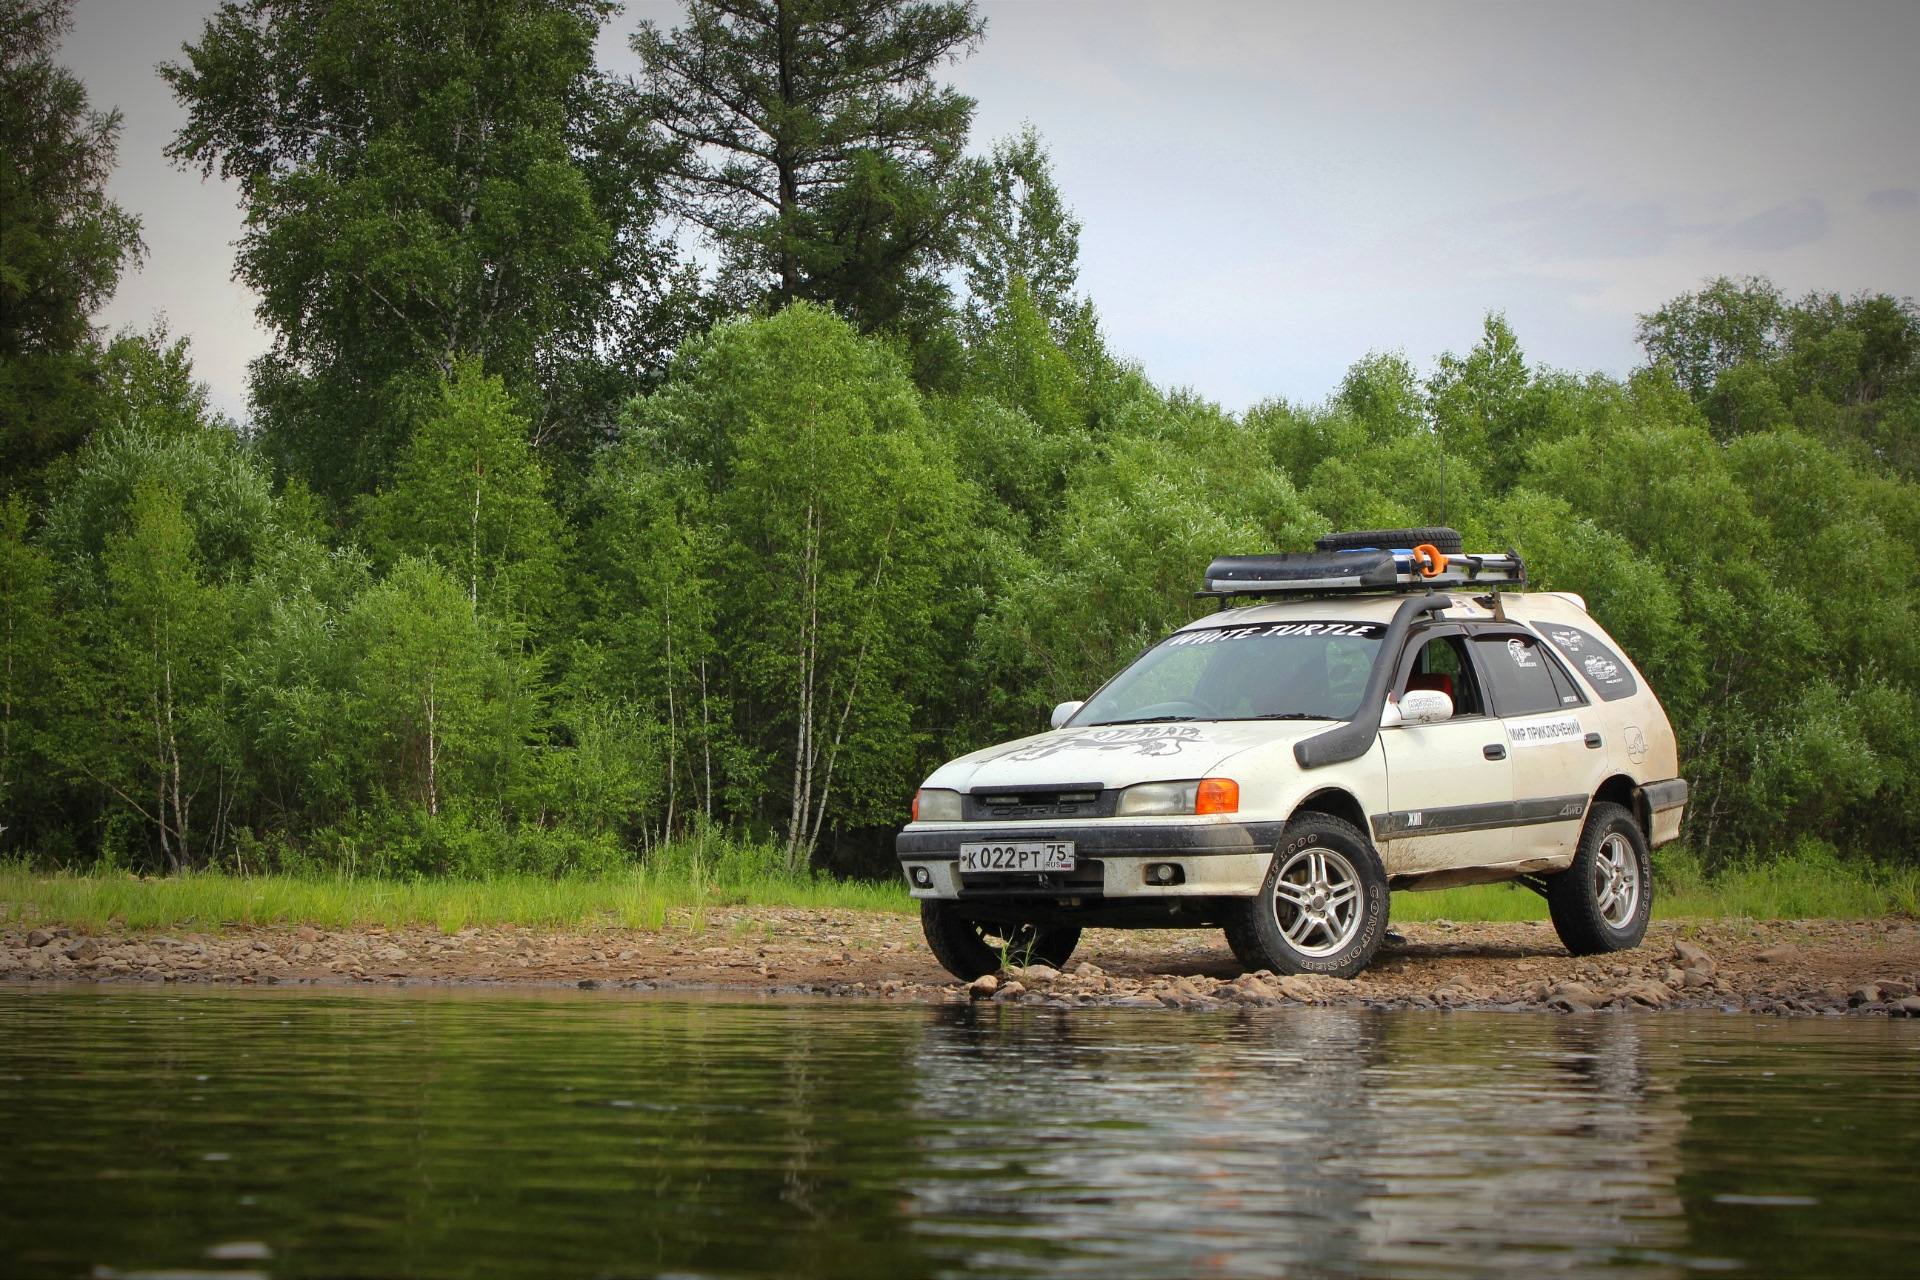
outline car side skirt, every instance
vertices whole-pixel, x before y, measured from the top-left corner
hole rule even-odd
[[[1383,840],[1565,822],[1577,822],[1584,818],[1590,798],[1583,794],[1515,801],[1398,811],[1372,815],[1370,819],[1375,840]]]

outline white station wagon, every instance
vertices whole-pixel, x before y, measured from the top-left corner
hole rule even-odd
[[[1645,680],[1574,594],[1528,591],[1518,555],[1464,555],[1456,531],[1432,528],[1329,535],[1310,553],[1218,558],[1208,569],[1205,591],[1221,608],[1148,650],[1089,698],[1056,707],[1052,731],[968,754],[943,766],[924,782],[896,846],[935,957],[963,981],[998,970],[1009,957],[1063,966],[1085,927],[1222,927],[1236,957],[1250,969],[1351,977],[1368,965],[1388,928],[1389,892],[1517,880],[1545,896],[1559,937],[1575,955],[1630,949],[1643,939],[1651,906],[1650,848],[1677,837],[1687,797],[1669,721]]]

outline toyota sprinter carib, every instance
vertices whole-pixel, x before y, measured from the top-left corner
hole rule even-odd
[[[1650,849],[1677,836],[1687,797],[1669,721],[1646,681],[1574,594],[1529,591],[1517,554],[1465,555],[1456,531],[1432,528],[1329,535],[1306,554],[1222,557],[1209,566],[1205,590],[1221,607],[1148,650],[1088,699],[1056,707],[1051,731],[956,758],[925,780],[896,847],[934,955],[951,974],[968,981],[1016,959],[1063,966],[1085,927],[1218,927],[1247,968],[1350,977],[1367,966],[1387,929],[1390,891],[1516,880],[1545,896],[1558,935],[1575,955],[1630,949],[1643,938],[1651,907]]]

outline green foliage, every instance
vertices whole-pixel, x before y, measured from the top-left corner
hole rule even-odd
[[[1850,300],[1817,292],[1790,304],[1768,280],[1719,278],[1698,293],[1685,295],[1641,320],[1640,338],[1652,361],[1665,368],[1700,407],[1719,438],[1794,427],[1846,453],[1859,465],[1912,479],[1920,469],[1920,311],[1908,300],[1864,292]]]
[[[681,735],[675,697],[691,719],[693,663],[700,663],[701,770],[710,768],[716,690],[726,709],[729,783],[756,797],[750,818],[782,824],[790,867],[806,866],[834,799],[853,822],[885,821],[916,780],[907,766],[922,742],[913,712],[943,676],[936,625],[942,585],[962,554],[971,499],[945,441],[931,428],[907,371],[889,351],[823,310],[801,302],[768,319],[722,325],[688,351],[665,388],[635,405],[630,445],[611,463],[606,482],[629,510],[646,509],[655,467],[673,474],[691,496],[671,510],[655,490],[650,520],[662,526],[653,565],[629,572],[632,594],[616,601],[601,625],[650,639],[661,668],[672,752]],[[767,811],[774,777],[790,778],[782,814]],[[668,618],[676,583],[681,594],[681,627]],[[740,602],[722,615],[708,601]],[[709,782],[701,808],[715,812]],[[661,572],[664,555],[681,571]]]
[[[100,561],[104,589],[80,617],[86,661],[70,674],[68,706],[75,719],[72,733],[62,735],[61,759],[108,791],[153,828],[162,858],[176,871],[203,858],[220,839],[224,793],[231,783],[233,761],[224,712],[228,689],[222,662],[235,637],[232,587],[206,579],[196,547],[196,531],[178,492],[151,474],[137,483],[126,506],[126,528],[109,534]]]
[[[913,786],[943,758],[1041,728],[1052,702],[1083,696],[1197,609],[1190,593],[1213,555],[1303,548],[1328,528],[1454,524],[1473,545],[1518,547],[1539,587],[1576,592],[1629,651],[1672,715],[1692,793],[1686,845],[1703,870],[1741,866],[1812,836],[1856,859],[1910,858],[1920,809],[1920,309],[1884,294],[1785,296],[1766,279],[1715,280],[1641,318],[1648,365],[1623,379],[1541,368],[1498,314],[1466,353],[1368,355],[1323,405],[1268,402],[1240,415],[1159,387],[1110,351],[1076,277],[1079,229],[1031,127],[967,160],[973,101],[937,79],[984,31],[966,0],[694,0],[674,31],[639,24],[642,84],[619,83],[593,66],[606,0],[228,0],[166,75],[189,113],[170,155],[238,182],[249,220],[239,262],[276,344],[256,368],[248,432],[213,415],[186,346],[159,329],[98,340],[88,318],[139,250],[136,224],[103,196],[117,128],[50,59],[68,12],[62,0],[0,0],[0,479],[0,846],[58,863],[490,876],[731,865],[740,878],[801,877],[826,860],[880,874]],[[704,231],[721,259],[714,280],[678,258],[661,218],[672,213]]]
[[[37,487],[43,467],[78,447],[95,425],[97,354],[90,314],[113,293],[121,271],[137,261],[142,251],[138,221],[104,195],[121,127],[119,113],[93,111],[79,79],[51,60],[59,38],[70,28],[70,0],[0,0],[0,482],[10,488]]]
[[[66,658],[67,630],[55,607],[52,561],[28,538],[31,507],[17,494],[0,505],[0,831],[13,830],[16,840],[45,835],[26,824],[44,823],[59,788],[46,785],[56,739],[49,736],[59,712],[55,675]]]
[[[231,0],[220,7],[181,63],[162,67],[189,116],[169,152],[178,162],[239,181],[249,213],[237,273],[260,296],[259,313],[276,343],[256,368],[255,395],[264,445],[275,460],[341,505],[385,480],[418,415],[430,413],[438,383],[464,355],[484,359],[578,459],[602,436],[617,405],[645,370],[604,367],[608,359],[637,352],[616,311],[657,310],[676,281],[669,249],[655,238],[651,189],[658,158],[618,87],[593,67],[593,39],[614,7],[603,0],[348,0]]]
[[[1138,405],[1128,433],[1074,471],[1058,521],[1010,570],[980,637],[990,681],[987,696],[1002,716],[1036,727],[1044,725],[1044,709],[1069,698],[1083,698],[1143,649],[1211,606],[1192,597],[1209,561],[1229,547],[1237,553],[1302,549],[1328,528],[1277,469],[1244,466],[1260,449],[1259,433],[1200,402],[1156,400]]]
[[[547,496],[547,472],[529,444],[529,422],[517,413],[501,379],[483,376],[478,361],[462,360],[444,389],[442,403],[425,417],[400,459],[392,486],[368,501],[363,523],[368,542],[388,560],[407,554],[430,556],[464,583],[470,603],[500,617],[540,615],[552,601],[561,543],[560,521]]]
[[[969,319],[976,331],[993,310],[1009,304],[1016,286],[1024,288],[1034,308],[1051,322],[1065,322],[1077,308],[1073,292],[1077,277],[1079,223],[1066,206],[1053,178],[1051,160],[1037,131],[1029,123],[1017,134],[995,144],[990,161],[987,197],[970,234],[966,254]]]

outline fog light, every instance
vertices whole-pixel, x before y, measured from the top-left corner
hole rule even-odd
[[[931,887],[932,879],[929,869],[923,866],[916,866],[911,869],[910,876],[912,882],[916,887],[925,888]]]

